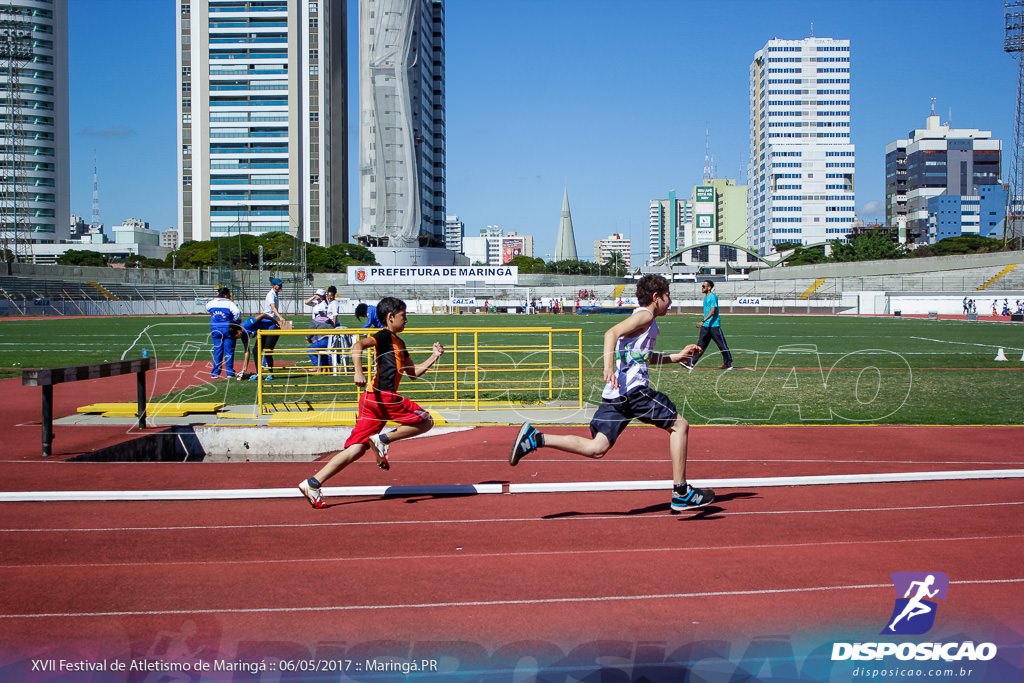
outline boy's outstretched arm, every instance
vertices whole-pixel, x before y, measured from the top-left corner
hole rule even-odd
[[[672,363],[677,363],[685,360],[692,361],[703,353],[703,348],[695,344],[689,344],[680,351],[672,354],[664,354],[658,353],[652,354],[650,365],[658,365]]]
[[[407,364],[405,370],[406,374],[412,377],[417,378],[423,375],[444,353],[444,347],[438,342],[434,342],[431,355],[426,361],[418,365],[413,364],[411,358],[407,356]]]

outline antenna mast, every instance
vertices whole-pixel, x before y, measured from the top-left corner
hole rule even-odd
[[[1004,241],[1012,246],[1021,249],[1021,238],[1024,233],[1024,203],[1021,199],[1021,195],[1024,191],[1024,125],[1024,0],[1015,0],[1004,4],[1005,33],[1004,51],[1010,54],[1017,62],[1017,88],[1013,138],[1011,143],[1006,214],[1004,225]]]
[[[706,122],[706,148],[703,175],[703,181],[706,185],[713,177],[712,162],[710,152],[709,124]]]
[[[94,148],[94,164],[93,187],[91,227],[95,229],[100,227],[100,216],[98,190],[98,168],[96,158],[96,151]]]

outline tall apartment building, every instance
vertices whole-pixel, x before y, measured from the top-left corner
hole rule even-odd
[[[504,236],[504,230],[497,226],[487,226],[487,228],[481,229],[478,236],[468,235],[463,238],[463,253],[469,260],[469,264],[498,265],[502,264],[502,244]]]
[[[979,197],[979,187],[1000,184],[1001,141],[993,138],[991,132],[974,129],[955,129],[940,123],[940,118],[933,113],[927,118],[925,128],[912,130],[906,139],[895,140],[886,146],[886,226],[898,229],[901,242],[929,243],[929,199],[940,195]]]
[[[800,40],[772,39],[756,53],[750,67],[750,159],[748,167],[748,247],[762,255],[772,252],[776,244],[787,242],[810,244],[845,238],[852,228],[855,217],[854,184],[855,148],[850,141],[850,40],[812,37]]]
[[[174,228],[170,228],[160,233],[160,247],[166,247],[173,250],[177,248],[179,244],[178,235],[178,230]]]
[[[183,0],[177,5],[179,158],[179,222],[181,241],[281,231],[324,247],[348,241],[346,4],[345,0]]]
[[[596,263],[604,263],[617,253],[622,255],[624,264],[627,268],[631,267],[631,240],[618,233],[614,233],[608,237],[603,239],[595,240],[594,245],[594,255]]]
[[[671,190],[668,199],[651,200],[649,214],[649,262],[652,263],[681,249],[692,244],[693,201],[677,198],[675,190]]]
[[[364,246],[408,248],[445,246],[445,91],[444,0],[359,0],[360,147],[359,154],[361,209],[358,239]]]
[[[0,10],[0,28],[3,32],[3,70],[1,75],[0,134],[3,138],[0,155],[0,251],[6,249],[20,261],[33,261],[33,244],[55,244],[68,238],[70,210],[68,56],[67,0],[5,0]]]
[[[465,223],[459,219],[458,215],[447,215],[445,222],[444,247],[447,249],[456,253],[462,253],[463,249],[463,241],[465,234]]]
[[[693,236],[687,239],[687,243],[723,242],[747,245],[747,194],[745,186],[737,185],[732,179],[708,179],[701,185],[694,187],[692,197],[693,215]]]

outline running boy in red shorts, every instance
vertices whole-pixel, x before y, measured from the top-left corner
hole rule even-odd
[[[427,411],[412,401],[396,393],[402,373],[418,379],[442,356],[444,349],[440,343],[434,342],[431,356],[418,366],[414,364],[399,334],[404,331],[407,322],[405,302],[393,297],[385,297],[377,304],[377,313],[385,328],[370,336],[361,338],[352,345],[352,357],[355,370],[354,381],[357,386],[364,387],[368,384],[362,368],[362,350],[370,346],[376,349],[376,370],[371,387],[360,396],[357,422],[342,451],[338,453],[314,476],[301,482],[298,487],[314,508],[326,507],[320,491],[322,484],[363,455],[368,447],[374,451],[379,468],[389,470],[387,455],[390,443],[424,433],[433,427],[433,422]],[[388,421],[401,423],[397,429],[386,434],[380,432]]]

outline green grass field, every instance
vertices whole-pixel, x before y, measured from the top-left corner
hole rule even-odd
[[[713,344],[693,373],[674,365],[652,368],[653,385],[670,396],[693,424],[943,424],[1014,425],[1024,423],[1024,324],[912,319],[751,315],[723,317],[723,328],[734,354],[735,371],[720,372],[721,359]],[[211,359],[207,317],[97,318],[49,320],[9,319],[0,323],[0,377],[17,377],[23,368],[65,366],[139,357],[145,348],[162,363]],[[622,316],[415,315],[410,318],[409,330],[433,327],[535,327],[582,328],[585,401],[599,402],[602,383],[600,354],[603,332]],[[697,339],[696,316],[669,316],[660,319],[659,351],[674,351]],[[254,403],[256,383],[234,382],[224,388],[226,401],[234,405]],[[1008,362],[994,362],[999,346],[1005,349]],[[511,346],[517,342],[514,334],[500,343]]]

